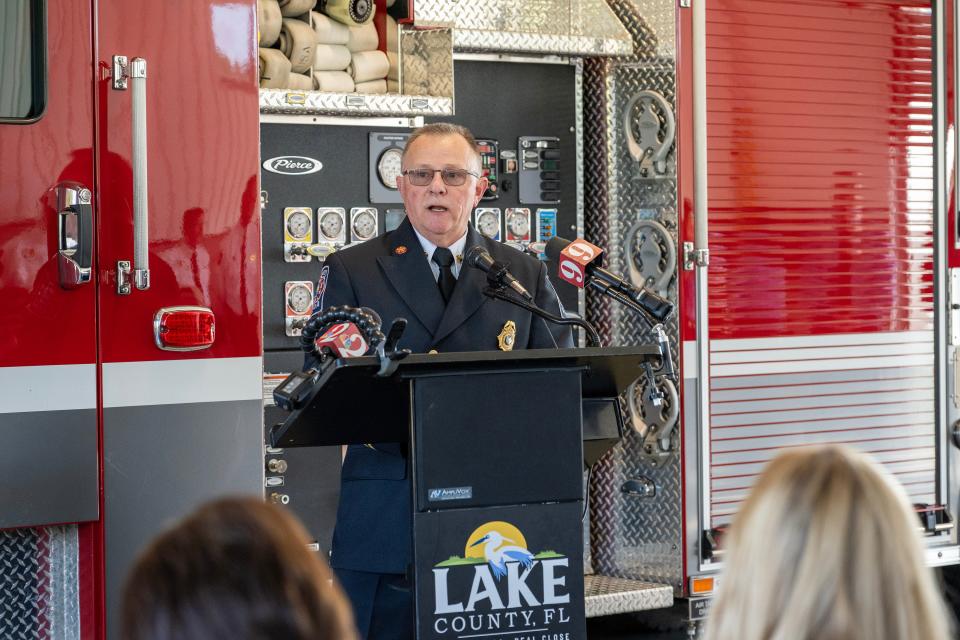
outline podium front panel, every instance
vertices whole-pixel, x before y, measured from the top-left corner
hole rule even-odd
[[[481,638],[492,640],[580,640],[586,638],[584,600],[581,520],[583,501],[438,511],[414,514],[416,624],[418,640],[463,640]]]
[[[578,500],[582,498],[581,371],[566,369],[547,369],[426,377],[415,379],[413,391],[413,470],[416,488],[415,507],[418,511],[554,501]]]

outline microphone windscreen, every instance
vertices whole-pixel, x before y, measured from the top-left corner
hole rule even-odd
[[[464,260],[469,266],[482,269],[482,265],[486,262],[493,262],[486,250],[477,244],[471,248],[467,253]],[[485,260],[485,258],[489,258],[489,260]]]
[[[571,244],[571,241],[558,236],[555,236],[549,240],[546,244],[544,252],[550,261],[558,261],[563,250],[564,249]]]

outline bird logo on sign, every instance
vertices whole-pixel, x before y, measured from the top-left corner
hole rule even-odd
[[[507,574],[506,562],[519,562],[524,569],[533,566],[534,556],[526,547],[526,541],[520,531],[516,527],[505,522],[489,522],[476,530],[467,543],[467,557],[474,555],[477,550],[472,549],[482,545],[483,556],[486,560],[494,576],[498,580]]]

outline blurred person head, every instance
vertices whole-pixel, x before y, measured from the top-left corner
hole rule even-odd
[[[154,540],[140,556],[127,581],[122,608],[122,637],[126,640],[328,640],[356,640],[350,606],[325,562],[307,547],[308,535],[296,518],[281,508],[253,498],[228,498],[206,504]]]
[[[481,173],[481,161],[474,135],[465,127],[448,123],[433,123],[416,129],[409,137],[401,156],[402,174],[396,178],[407,216],[415,229],[424,237],[437,246],[448,247],[462,237],[466,231],[471,213],[485,192],[489,180]]]
[[[707,622],[707,640],[932,640],[948,638],[948,616],[924,557],[918,519],[899,484],[865,455],[839,445],[797,449],[777,456],[765,469],[740,510],[727,537],[728,547],[717,599]]]

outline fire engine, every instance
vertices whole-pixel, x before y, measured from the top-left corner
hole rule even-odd
[[[642,377],[621,397],[625,433],[584,475],[588,508],[583,527],[587,616],[682,608],[684,621],[703,618],[723,563],[722,535],[763,464],[785,447],[840,441],[872,454],[902,483],[918,510],[931,566],[960,563],[955,518],[960,447],[960,282],[957,217],[955,4],[941,0],[487,0],[327,1],[329,15],[345,7],[372,13],[368,29],[347,47],[350,68],[332,63],[329,16],[298,0],[191,0],[187,1],[7,0],[0,11],[0,435],[0,637],[112,638],[125,573],[144,544],[175,519],[212,497],[247,492],[286,505],[305,521],[322,553],[329,545],[337,496],[339,448],[274,449],[266,444],[263,428],[283,419],[271,391],[303,362],[298,340],[329,253],[394,228],[405,215],[393,182],[407,135],[419,124],[452,120],[476,133],[490,186],[472,220],[481,233],[536,253],[550,237],[583,237],[605,250],[605,268],[676,303],[677,311],[666,324],[680,381],[660,380],[656,394]],[[657,336],[616,302],[554,279],[565,307],[593,324],[609,346],[651,344]],[[528,402],[550,403],[549,387]]]

